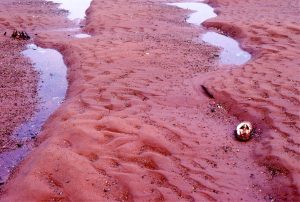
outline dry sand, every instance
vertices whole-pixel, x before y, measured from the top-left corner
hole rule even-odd
[[[69,87],[66,100],[59,109],[47,122],[39,138],[39,145],[18,168],[2,192],[1,201],[176,201],[300,201],[299,157],[299,102],[299,63],[300,31],[297,1],[262,1],[215,0],[210,3],[219,10],[219,17],[206,23],[207,27],[220,28],[230,35],[240,39],[244,47],[253,53],[253,59],[246,66],[230,68],[220,66],[215,55],[217,49],[204,44],[196,43],[194,39],[202,33],[204,29],[186,24],[183,20],[189,12],[164,5],[166,1],[126,0],[104,1],[94,0],[88,10],[84,30],[94,36],[87,39],[76,39],[63,32],[49,31],[70,25],[53,4],[37,0],[23,1],[21,6],[15,1],[4,0],[0,6],[7,8],[0,18],[1,29],[23,28],[31,35],[37,34],[33,40],[40,46],[58,49],[63,55],[68,68]],[[246,143],[237,142],[232,136],[236,124],[243,119],[253,121],[258,129],[254,139]],[[200,85],[205,85],[212,93],[216,99],[207,98]]]

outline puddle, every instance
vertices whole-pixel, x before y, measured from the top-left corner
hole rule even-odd
[[[68,10],[69,12],[68,18],[71,20],[75,20],[77,19],[81,20],[85,18],[85,12],[89,7],[91,3],[92,0],[75,0],[77,1],[71,0],[47,0],[55,3],[59,3],[60,4],[59,8],[61,9]]]
[[[21,53],[26,57],[30,58],[32,62],[35,69],[40,73],[39,90],[38,95],[41,100],[41,104],[38,108],[38,112],[26,123],[21,126],[16,132],[16,136],[24,140],[24,138],[28,138],[29,134],[36,135],[40,130],[43,124],[48,118],[59,106],[63,102],[66,92],[68,83],[66,77],[67,72],[67,68],[64,63],[62,55],[57,51],[53,49],[46,49],[38,47],[32,44],[28,45],[27,49]]]
[[[218,47],[222,48],[221,54],[220,55],[220,59],[222,64],[228,64],[241,65],[245,63],[251,59],[251,55],[247,52],[241,49],[238,42],[232,38],[226,36],[215,32],[207,32],[202,36],[202,40],[205,42]]]
[[[73,36],[76,38],[89,38],[92,36],[88,34],[82,34],[84,33],[80,34],[77,34]]]
[[[206,20],[217,16],[217,14],[215,13],[213,8],[207,4],[203,3],[199,3],[191,2],[190,3],[186,2],[187,3],[169,3],[168,5],[176,6],[183,9],[189,9],[187,10],[197,11],[189,15],[188,19],[186,21],[189,23],[196,25],[200,25]]]
[[[241,65],[245,63],[251,59],[251,54],[241,49],[238,42],[232,38],[226,36],[215,32],[207,32],[200,38],[205,42],[223,49],[220,55],[220,63],[227,65],[231,64],[236,65]],[[201,25],[205,21],[212,18],[216,17],[217,15],[212,7],[205,3],[197,3],[193,2],[189,3],[188,2],[184,3],[169,3],[168,5],[176,6],[183,9],[188,9],[196,12],[189,15],[187,22],[196,25]]]
[[[53,49],[46,49],[38,47],[32,44],[27,46],[27,49],[21,53],[31,60],[35,69],[40,73],[39,88],[38,95],[41,100],[36,112],[32,118],[23,124],[13,133],[13,138],[17,138],[19,142],[24,143],[24,146],[12,151],[0,153],[0,183],[5,182],[8,178],[11,171],[22,159],[30,150],[30,143],[40,131],[44,123],[50,116],[60,105],[64,100],[68,84],[66,76],[67,74],[67,68],[64,63],[62,55],[57,51]]]

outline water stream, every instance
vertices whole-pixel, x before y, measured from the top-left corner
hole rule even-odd
[[[45,122],[64,100],[68,84],[67,79],[67,68],[63,60],[63,56],[57,51],[53,49],[47,49],[39,47],[31,43],[24,52],[21,53],[32,61],[33,66],[40,74],[38,97],[40,98],[40,103],[38,106],[37,111],[31,119],[20,125],[14,132],[11,138],[15,138],[19,143],[17,148],[13,150],[0,153],[0,185],[5,183],[8,179],[12,171],[28,153],[32,149],[33,140],[41,130]],[[69,10],[68,18],[71,20],[76,22],[77,26],[53,31],[72,32],[76,32],[72,36],[79,39],[92,37],[91,35],[80,32],[79,24],[85,17],[85,12],[89,7],[92,0],[76,0],[76,2],[72,0],[45,0],[60,4],[59,8],[62,9]]]
[[[53,49],[45,49],[37,46],[33,44],[28,45],[26,50],[22,52],[23,55],[31,60],[35,69],[40,72],[39,89],[38,95],[41,100],[41,104],[38,108],[37,112],[34,117],[31,118],[31,120],[21,126],[17,131],[17,137],[23,140],[28,137],[27,133],[37,134],[40,130],[43,124],[48,118],[60,105],[63,101],[65,96],[68,84],[66,76],[67,76],[67,68],[63,60],[63,56],[57,51]]]
[[[220,59],[222,64],[228,64],[240,65],[244,64],[251,59],[251,55],[247,52],[241,49],[238,42],[232,38],[226,36],[215,32],[208,32],[201,36],[203,41],[215,46],[222,48],[221,54],[220,55]]]
[[[68,17],[71,20],[81,20],[85,18],[85,13],[86,11],[89,7],[92,1],[93,0],[75,0],[77,1],[71,0],[46,0],[48,1],[52,1],[52,2],[60,4],[59,7],[61,9],[67,10],[69,12]]]
[[[208,19],[216,17],[217,15],[214,11],[214,10],[211,6],[207,5],[209,4],[192,2],[190,3],[171,3],[167,4],[170,5],[178,7],[183,9],[187,9],[196,12],[191,13],[186,21],[191,24],[198,25],[198,26]]]
[[[200,37],[201,40],[214,46],[221,48],[220,59],[221,64],[228,65],[241,65],[247,63],[251,58],[251,54],[241,49],[238,42],[232,38],[226,36],[213,31],[209,31],[204,34]],[[191,24],[199,26],[205,21],[212,18],[216,17],[217,15],[212,7],[205,3],[187,2],[183,3],[171,3],[167,5],[176,6],[183,9],[187,9],[195,12],[191,13],[186,21]]]
[[[76,0],[76,2],[73,0],[48,0],[46,1],[50,1],[54,3],[58,3],[60,9],[63,9],[68,11],[68,19],[76,22],[77,26],[79,26],[79,23],[85,18],[86,14],[86,10],[89,8],[92,1],[93,0]],[[87,38],[91,37],[91,35],[84,33],[79,33],[72,35],[76,38],[80,38],[79,39],[83,38]],[[68,31],[79,32],[77,31],[81,29],[78,27],[74,27],[76,28],[69,28]]]
[[[40,100],[37,110],[33,117],[24,123],[18,128],[17,128],[12,136],[14,138],[20,143],[18,148],[11,151],[0,153],[0,183],[4,183],[9,177],[10,173],[27,154],[30,150],[32,144],[31,140],[34,139],[41,130],[43,125],[50,116],[60,105],[64,100],[68,84],[66,76],[67,74],[67,68],[64,63],[62,55],[57,51],[53,49],[45,49],[32,44],[27,46],[26,50],[21,53],[32,61],[33,66],[40,74],[39,87],[38,96]]]

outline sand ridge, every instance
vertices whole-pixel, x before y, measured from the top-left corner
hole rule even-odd
[[[223,69],[219,74],[218,58],[214,57],[217,49],[203,44],[195,43],[194,39],[202,30],[184,22],[187,11],[163,5],[164,1],[133,1],[118,0],[113,2],[94,0],[88,10],[85,30],[94,37],[85,39],[76,39],[69,37],[66,33],[50,32],[39,32],[35,40],[38,45],[58,49],[63,55],[68,68],[69,87],[66,100],[55,114],[48,120],[39,138],[40,145],[25,160],[5,188],[1,197],[1,201],[112,201],[236,201],[243,200],[247,201],[284,200],[272,190],[272,177],[268,169],[257,164],[254,151],[262,141],[259,137],[248,143],[240,143],[234,140],[232,133],[239,120],[229,114],[227,108],[234,100],[219,105],[219,100],[223,101],[217,80],[221,77],[224,82],[229,78],[222,76],[234,72]],[[298,197],[294,187],[287,186],[285,191],[290,194],[288,200],[292,201]],[[210,99],[203,92],[201,87],[204,83],[217,99]],[[45,16],[42,20],[55,24],[55,20]],[[230,99],[232,90],[223,95]],[[222,75],[210,81],[211,75]],[[289,179],[282,178],[284,183],[290,183]],[[239,73],[247,67],[235,70]]]

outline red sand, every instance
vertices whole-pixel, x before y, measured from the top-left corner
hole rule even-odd
[[[106,1],[94,0],[87,14],[85,30],[94,36],[87,39],[75,39],[62,32],[52,32],[47,30],[65,26],[63,16],[56,14],[55,7],[51,4],[42,5],[39,0],[30,1],[33,5],[19,5],[6,0],[8,10],[16,17],[1,15],[1,26],[10,29],[17,26],[23,27],[31,34],[38,33],[34,41],[41,46],[59,49],[63,55],[68,68],[69,87],[66,101],[48,121],[40,135],[40,144],[24,161],[4,188],[0,201],[105,201],[109,200],[128,201],[300,201],[299,160],[299,98],[299,64],[300,28],[297,8],[288,6],[291,1],[268,0],[262,2],[230,0],[211,2],[219,11],[219,17],[206,23],[206,27],[217,27],[240,39],[244,47],[254,53],[254,59],[244,66],[227,70],[218,65],[218,58],[213,57],[217,49],[201,44],[196,44],[193,39],[204,31],[184,23],[186,11],[164,5],[165,1],[126,0]],[[236,125],[242,118],[255,122],[258,133],[254,139],[246,143],[237,142],[232,136]],[[217,99],[210,99],[202,92],[201,85],[205,85]],[[31,18],[32,13],[42,12],[39,18]]]

